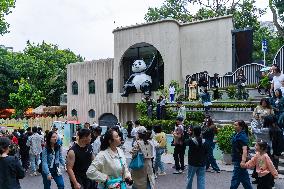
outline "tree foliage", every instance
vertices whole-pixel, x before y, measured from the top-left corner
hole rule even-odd
[[[37,90],[35,87],[28,83],[28,81],[22,78],[18,81],[17,79],[14,83],[18,85],[18,89],[16,93],[10,93],[9,98],[10,96],[9,103],[15,108],[16,112],[15,115],[18,117],[22,117],[24,113],[28,107],[36,107],[40,105],[43,101],[45,98],[40,90]]]
[[[9,25],[5,20],[5,16],[11,13],[11,9],[15,7],[15,1],[17,0],[1,0],[0,3],[0,34],[2,35],[8,32]]]
[[[272,12],[273,16],[273,20],[274,24],[276,27],[280,35],[284,38],[284,1],[282,0],[269,0],[269,5],[270,9]]]
[[[0,49],[0,109],[3,108],[13,107],[20,114],[29,106],[34,107],[39,105],[35,99],[40,96],[41,98],[40,104],[47,105],[59,105],[60,99],[60,95],[66,92],[67,86],[66,87],[67,73],[66,66],[71,63],[83,61],[82,57],[73,53],[73,52],[68,49],[60,50],[57,45],[50,44],[43,42],[40,44],[36,44],[27,42],[27,45],[23,52],[9,52],[5,49]],[[24,95],[21,99],[22,92],[31,92],[35,93],[35,96],[29,95]]]
[[[266,28],[261,27],[259,19],[266,11],[265,9],[261,9],[256,6],[256,0],[190,0],[166,0],[160,8],[149,8],[145,16],[145,21],[154,21],[167,18],[172,18],[177,20],[181,22],[188,22],[222,16],[229,15],[233,15],[234,26],[236,30],[237,29],[252,28],[254,32],[253,39],[253,60],[256,61],[262,60],[263,54],[261,50],[261,42],[264,38],[268,40],[269,50],[267,53],[267,62],[272,63],[273,58],[278,50],[281,46],[281,42],[283,39],[276,34],[270,31]],[[190,8],[193,6],[198,6],[199,10],[195,13],[190,12],[188,8]]]

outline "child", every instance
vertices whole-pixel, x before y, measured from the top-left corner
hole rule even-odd
[[[253,158],[246,163],[242,161],[240,165],[241,165],[242,168],[252,168],[256,166],[256,171],[258,175],[258,182],[257,189],[272,189],[273,181],[273,179],[278,177],[278,173],[273,164],[270,158],[266,152],[267,150],[268,145],[266,142],[260,141],[258,142],[257,142],[255,146],[256,154]]]

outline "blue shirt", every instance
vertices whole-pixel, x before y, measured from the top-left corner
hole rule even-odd
[[[235,162],[241,162],[242,158],[242,147],[244,146],[248,146],[249,139],[248,138],[247,133],[246,135],[245,131],[241,131],[241,132],[235,134],[232,139],[232,161]]]
[[[64,166],[65,165],[65,161],[62,155],[62,152],[61,147],[57,150],[53,152],[51,151],[49,152],[45,146],[42,152],[42,169],[43,173],[47,175],[51,175],[50,171],[49,169],[53,167],[53,166],[57,164],[59,165],[59,163]]]

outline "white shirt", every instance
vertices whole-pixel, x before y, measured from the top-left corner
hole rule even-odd
[[[95,156],[100,152],[101,142],[101,136],[98,136],[95,141],[94,141],[92,145],[93,151],[94,156]]]
[[[169,93],[171,94],[175,94],[175,87],[173,86],[169,88]]]
[[[282,86],[281,85],[280,89],[282,93],[283,95],[284,93],[284,87]]]
[[[105,182],[107,178],[117,178],[123,176],[121,175],[122,173],[126,179],[127,177],[131,178],[131,175],[128,169],[125,156],[123,152],[120,148],[117,148],[118,152],[118,154],[114,153],[110,148],[107,149],[99,152],[99,153],[95,158],[89,167],[86,174],[89,179],[95,180],[100,183],[104,183]]]
[[[283,81],[284,79],[284,75],[282,74],[279,76],[274,76],[273,78],[274,90],[278,89],[282,87],[281,81]]]

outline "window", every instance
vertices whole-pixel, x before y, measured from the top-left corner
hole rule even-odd
[[[71,116],[77,116],[77,110],[75,109],[74,108],[71,112]]]
[[[95,94],[95,84],[94,80],[89,80],[89,94]]]
[[[94,118],[95,116],[95,111],[92,109],[91,108],[88,112],[90,118]]]
[[[78,95],[78,83],[75,81],[73,81],[72,84],[72,94],[74,95]]]
[[[113,79],[108,79],[107,82],[107,93],[113,93]]]

